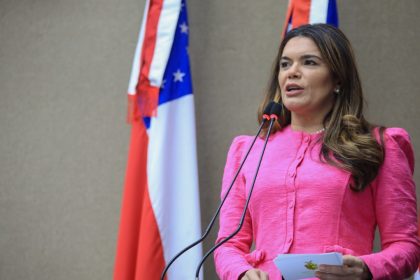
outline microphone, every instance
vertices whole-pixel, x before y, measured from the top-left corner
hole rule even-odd
[[[231,190],[250,152],[254,145],[254,144],[267,120],[270,120],[271,116],[272,108],[275,103],[274,101],[270,101],[265,108],[263,112],[263,119],[258,129],[257,133],[252,142],[234,177],[226,193],[213,216],[204,233],[201,238],[192,243],[186,247],[182,250],[169,261],[162,273],[160,280],[164,280],[165,275],[170,267],[175,261],[178,258],[183,254],[203,241],[207,237],[210,232],[223,205],[227,198],[227,197]]]
[[[219,247],[235,236],[242,228],[246,212],[254,187],[259,170],[265,151],[271,131],[275,121],[277,121],[280,115],[282,108],[280,103],[273,103],[271,110],[269,115],[270,121],[267,133],[264,144],[253,180],[243,211],[240,221],[236,230],[227,237],[218,243],[209,250],[202,259],[196,270],[196,276],[195,274],[196,280],[200,279],[199,278],[199,273],[202,266],[207,258]],[[239,172],[239,170],[235,175],[234,182]],[[232,185],[229,187],[228,192],[230,191],[233,185],[233,181]],[[243,162],[240,167],[242,169]],[[224,199],[226,200],[227,194]],[[249,150],[246,156],[248,156]],[[252,144],[253,145],[256,138]],[[220,206],[218,210],[220,210]]]

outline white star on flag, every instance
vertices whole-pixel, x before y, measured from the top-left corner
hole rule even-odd
[[[187,24],[185,22],[183,23],[179,26],[181,29],[181,33],[185,33],[188,34],[188,28],[189,28]]]
[[[186,74],[181,72],[180,69],[176,69],[178,70],[174,73],[173,74],[174,78],[174,82],[180,81],[178,82],[183,82],[183,78]]]

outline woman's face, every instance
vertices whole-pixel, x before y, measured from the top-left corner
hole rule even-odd
[[[278,78],[281,91],[282,103],[292,112],[292,117],[297,114],[308,117],[313,117],[323,119],[326,114],[331,110],[334,100],[334,95],[333,91],[337,84],[333,79],[330,69],[324,61],[318,48],[312,39],[304,37],[294,37],[287,42],[283,51],[280,61],[280,69]]]

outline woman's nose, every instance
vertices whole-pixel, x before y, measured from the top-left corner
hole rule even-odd
[[[288,78],[299,78],[301,77],[301,73],[299,68],[297,64],[298,63],[294,63],[294,65],[293,63],[289,69],[288,68],[288,73],[287,73]]]

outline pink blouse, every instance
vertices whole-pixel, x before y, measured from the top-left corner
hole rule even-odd
[[[350,173],[319,161],[320,135],[294,131],[289,126],[270,137],[248,209],[242,230],[232,239],[216,250],[214,256],[217,273],[221,279],[237,279],[241,273],[253,268],[258,268],[269,273],[270,280],[281,279],[281,273],[272,261],[278,254],[339,252],[361,257],[367,265],[375,279],[402,279],[414,273],[420,261],[420,248],[417,230],[416,194],[412,176],[414,171],[414,159],[412,147],[407,132],[400,128],[390,128],[385,130],[385,160],[374,182],[362,192],[354,192],[349,187]],[[217,243],[234,231],[237,227],[245,201],[250,189],[264,140],[258,138],[221,212]],[[223,179],[221,195],[224,195],[252,139],[250,136],[239,136],[234,139],[229,151]],[[379,229],[383,249],[376,253],[372,252],[376,225]],[[249,251],[254,242],[255,250]]]

